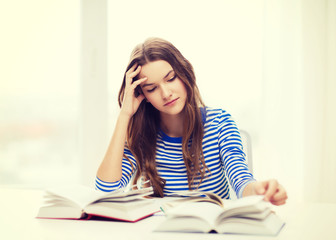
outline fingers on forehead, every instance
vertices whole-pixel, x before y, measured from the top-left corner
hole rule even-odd
[[[141,70],[141,66],[139,65],[135,68],[130,68],[128,72],[127,70],[126,76],[127,74],[128,76],[133,78],[133,77],[137,76],[140,72]]]
[[[134,71],[139,70],[137,69],[141,67],[142,66],[137,63],[135,63],[130,67],[129,71]]]

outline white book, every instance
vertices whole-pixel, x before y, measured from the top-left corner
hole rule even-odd
[[[250,196],[235,200],[222,200],[220,204],[218,204],[214,201],[202,201],[200,202],[195,198],[181,200],[180,203],[175,205],[168,202],[164,204],[166,217],[165,221],[156,228],[156,231],[173,232],[200,232],[204,233],[211,232],[237,234],[264,235],[277,235],[285,223],[271,210],[270,203],[264,201],[262,196]],[[172,201],[173,203],[177,201]]]

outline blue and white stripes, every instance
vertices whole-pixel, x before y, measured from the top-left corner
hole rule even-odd
[[[247,183],[254,181],[252,174],[249,171],[245,161],[245,155],[243,151],[240,135],[235,123],[226,111],[219,109],[213,109],[207,107],[204,112],[206,111],[206,116],[204,120],[203,152],[206,165],[210,171],[206,173],[206,176],[197,190],[213,192],[224,198],[229,199],[229,187],[228,178],[231,185],[240,199],[242,192]],[[175,192],[188,190],[187,172],[182,155],[182,138],[175,138],[167,136],[164,132],[160,131],[157,137],[157,154],[156,159],[158,172],[160,176],[166,180],[166,184],[164,188],[164,193],[167,194]],[[102,191],[112,191],[124,187],[129,183],[132,173],[132,167],[128,160],[124,158],[122,164],[122,177],[119,181],[113,182],[105,182],[96,177],[96,188]],[[136,169],[136,162],[129,149],[125,148],[124,153],[132,162]]]

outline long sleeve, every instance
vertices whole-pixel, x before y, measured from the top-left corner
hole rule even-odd
[[[198,187],[199,191],[213,192],[225,199],[230,198],[229,187],[230,184],[240,199],[245,186],[250,182],[255,181],[247,166],[240,136],[238,129],[235,123],[226,111],[219,109],[206,108],[203,115],[204,125],[203,150],[204,160],[209,171]],[[160,130],[157,137],[156,161],[158,174],[167,181],[164,188],[164,194],[168,195],[175,192],[189,190],[187,174],[187,170],[184,162],[182,148],[182,137],[170,137]],[[135,159],[127,147],[125,147],[124,153],[130,160],[134,166],[133,171],[130,162],[124,157],[122,164],[122,176],[120,180],[115,182],[105,182],[96,178],[96,188],[102,191],[113,191],[125,187],[129,182],[137,167]]]
[[[130,150],[125,146],[124,151],[124,156],[122,162],[122,176],[120,180],[118,181],[113,182],[109,182],[103,181],[96,176],[95,181],[95,188],[98,190],[105,192],[109,192],[126,187],[130,181],[137,168],[136,160],[135,159]],[[126,154],[127,158],[124,158]],[[132,167],[133,164],[133,169]]]
[[[243,147],[239,131],[235,123],[230,114],[224,111],[223,111],[218,120],[219,134],[219,139],[220,153],[224,166],[226,172],[231,185],[236,193],[237,197],[240,198],[242,197],[242,193],[246,185],[251,182],[255,181],[251,173],[248,168],[245,157],[245,153],[243,151]]]

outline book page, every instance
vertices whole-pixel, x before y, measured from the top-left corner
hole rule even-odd
[[[106,193],[96,201],[105,201],[122,202],[140,198],[151,195],[153,192],[153,190],[150,186],[149,188],[145,188],[127,191],[115,191],[108,193]]]
[[[99,192],[91,188],[80,185],[70,185],[72,186],[61,187],[57,187],[49,189],[46,191],[47,195],[45,198],[58,200],[63,199],[63,201],[67,201],[72,202],[74,203],[82,208],[88,204],[89,203],[98,199],[104,195],[104,193]]]
[[[188,191],[179,191],[167,194],[166,196],[169,197],[179,197],[187,199],[187,200],[192,198],[193,199],[202,199],[212,202],[221,206],[223,206],[223,199],[219,196],[216,194],[211,192],[207,192],[195,191],[190,190]]]
[[[180,191],[167,194],[161,202],[161,208],[164,212],[171,208],[173,208],[183,203],[198,202],[207,202],[212,203],[218,205],[222,207],[224,206],[224,201],[226,200],[221,199],[221,197],[214,193],[208,192],[192,191],[188,190],[190,191]]]
[[[145,188],[137,190],[133,190],[124,192],[124,189],[120,189],[116,191],[106,193],[98,191],[92,188],[80,185],[73,185],[71,186],[61,187],[50,189],[46,191],[48,195],[45,197],[48,199],[47,202],[52,203],[52,201],[59,202],[61,201],[65,203],[70,202],[74,203],[82,208],[88,205],[97,201],[126,201],[147,196],[153,193],[152,188]]]
[[[201,218],[208,222],[210,226],[214,226],[216,219],[223,210],[222,207],[219,206],[215,204],[206,202],[187,202],[179,205],[166,211],[166,215],[169,217],[192,217]]]

